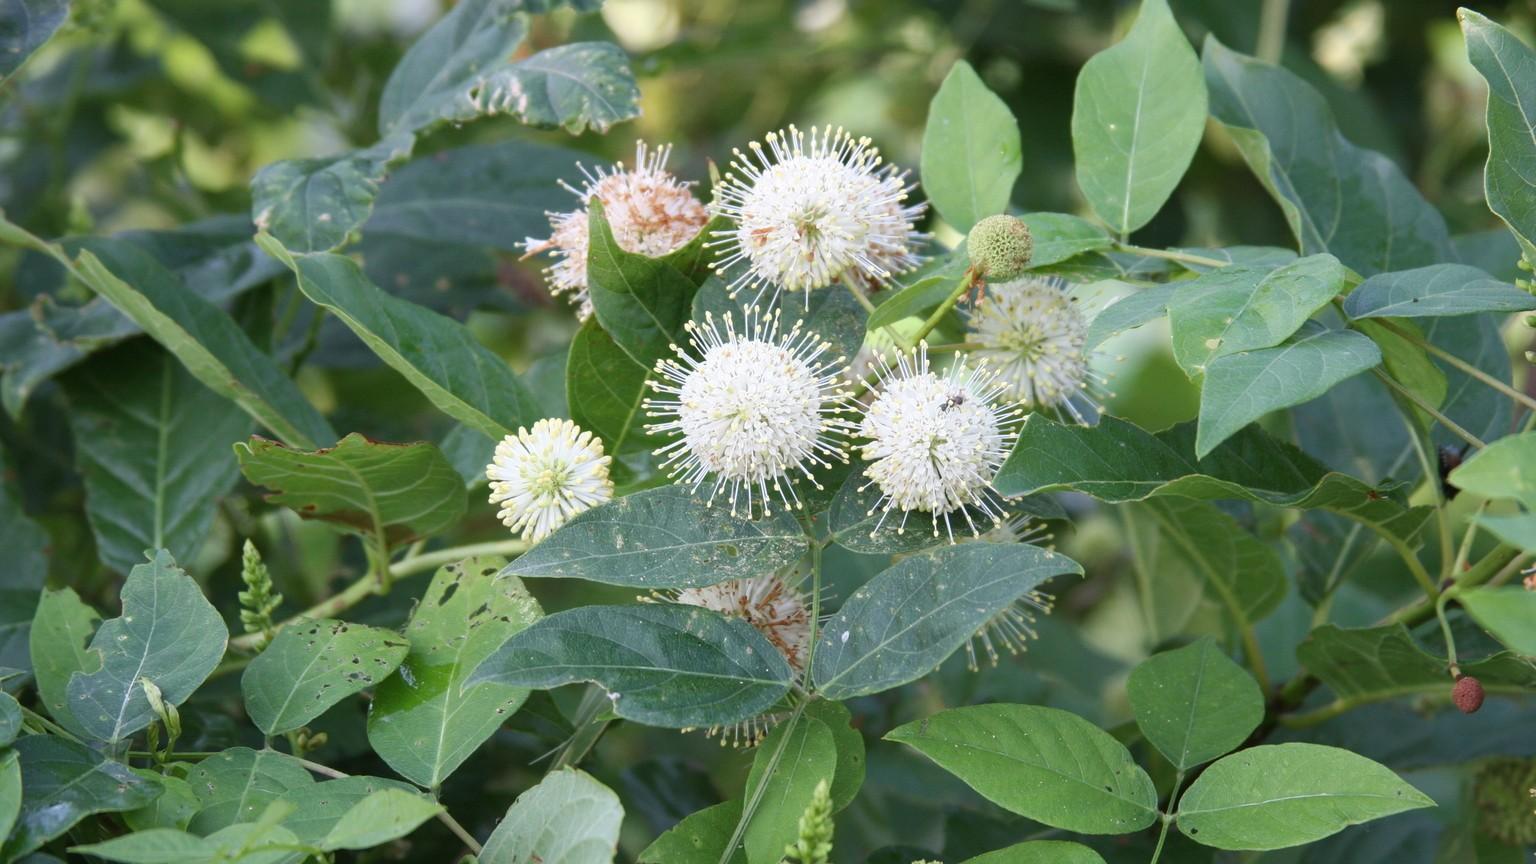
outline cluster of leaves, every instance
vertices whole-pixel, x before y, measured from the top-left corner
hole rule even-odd
[[[67,429],[30,429],[72,437],[89,529],[34,522],[14,489],[0,496],[8,558],[0,573],[0,860],[49,861],[55,851],[124,862],[331,861],[389,844],[471,851],[479,862],[610,862],[620,853],[643,864],[856,860],[837,832],[870,820],[888,826],[881,862],[925,857],[926,823],[902,824],[912,795],[954,801],[980,839],[944,851],[974,863],[1207,860],[1214,850],[1277,850],[1321,841],[1352,825],[1457,801],[1459,790],[1408,782],[1394,772],[1436,763],[1394,758],[1448,736],[1465,741],[1449,762],[1536,749],[1489,731],[1529,712],[1536,683],[1536,594],[1508,581],[1536,547],[1536,436],[1499,335],[1499,317],[1536,308],[1532,295],[1492,274],[1510,263],[1473,257],[1391,159],[1348,141],[1325,98],[1296,74],[1206,39],[1198,55],[1164,0],[1143,0],[1126,37],[1093,57],[1078,75],[1071,125],[1077,184],[1093,217],[1031,211],[1032,270],[1114,298],[1092,320],[1090,348],[1165,320],[1174,364],[1199,395],[1197,419],[1156,433],[1113,415],[1083,426],[1031,414],[995,484],[1014,509],[1062,525],[1111,504],[1128,536],[1154,648],[1125,678],[1131,722],[1111,729],[1093,707],[1034,705],[1033,683],[999,672],[957,676],[954,655],[1043,586],[1066,592],[1086,568],[1058,550],[995,538],[958,544],[876,523],[861,464],[827,468],[801,511],[746,519],[667,483],[641,410],[654,367],[692,322],[742,308],[708,267],[707,232],[663,259],[626,252],[594,206],[587,277],[595,311],[554,364],[520,373],[431,291],[396,290],[434,272],[457,291],[453,258],[467,249],[513,251],[575,170],[573,153],[518,137],[408,161],[427,135],[487,117],[578,133],[636,117],[640,94],[623,51],[599,41],[516,54],[537,13],[593,11],[590,0],[462,0],[408,49],[380,89],[369,143],[332,156],[274,162],[250,180],[249,211],[160,231],[38,234],[26,212],[0,218],[33,302],[0,318],[3,405],[21,419],[62,393]],[[432,546],[468,523],[494,440],[556,413],[595,433],[614,458],[615,500],[579,515],[531,549],[491,525],[469,546]],[[932,100],[923,135],[921,189],[944,223],[960,232],[1008,208],[1025,159],[1017,120],[969,64],[958,61]],[[1516,255],[1535,261],[1536,53],[1497,23],[1463,10],[1468,56],[1489,85],[1486,202],[1514,235]],[[1213,122],[1278,206],[1295,247],[1146,248],[1128,242],[1166,206]],[[965,252],[937,250],[934,261],[877,300],[835,288],[783,301],[783,312],[845,353],[902,339],[916,321],[961,342]],[[633,594],[703,587],[795,568],[809,570],[816,620],[803,674],[747,620],[690,606],[633,601]],[[640,779],[585,760],[608,729],[726,727],[773,728],[720,788],[670,761]],[[315,354],[340,343],[387,371],[389,396],[435,408],[435,440],[388,444],[352,431],[349,409],[307,374]],[[281,592],[252,545],[237,603],[199,559],[222,523],[256,536],[265,522],[317,546],[333,533],[356,538],[353,581],[333,592],[322,555]],[[100,621],[88,579],[58,579],[62,535],[121,575],[115,617]],[[63,2],[23,0],[16,51],[0,41],[0,74],[8,77],[68,16]],[[1504,839],[1414,813],[1396,821],[1459,855],[1510,852]],[[261,82],[278,105],[313,97],[304,59]],[[1034,659],[1091,651],[1067,623],[1045,618]],[[1494,697],[1477,717],[1441,713],[1459,676]],[[1381,834],[1352,833],[1320,854],[1387,861]],[[309,3],[274,4],[305,56]],[[1127,671],[1109,659],[1076,683],[1086,697]],[[614,784],[654,830],[620,842],[626,814]],[[517,763],[475,765],[501,738],[518,738]],[[1356,593],[1369,577],[1395,602],[1380,614]],[[1443,478],[1436,455],[1464,444],[1477,450]],[[233,490],[239,477],[266,495],[259,514]],[[198,11],[167,0],[159,13],[192,27]],[[454,796],[493,806],[466,827]],[[214,63],[239,66],[238,46],[213,42]],[[1400,725],[1387,741],[1350,732]]]

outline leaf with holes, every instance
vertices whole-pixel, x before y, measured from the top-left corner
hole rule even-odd
[[[161,793],[160,784],[80,744],[50,735],[27,735],[15,742],[14,751],[19,757],[21,789],[20,807],[13,829],[0,844],[0,856],[8,861],[17,860],[68,830],[86,816],[98,813],[122,812],[146,805]]]
[[[247,666],[240,683],[247,712],[254,723],[267,735],[276,735],[301,727],[344,698],[381,682],[401,664],[410,645],[394,631],[329,619],[304,620],[284,627],[264,650]]]

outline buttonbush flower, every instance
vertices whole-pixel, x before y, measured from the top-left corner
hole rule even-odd
[[[807,293],[842,279],[852,279],[866,287],[878,286],[897,273],[912,269],[920,261],[914,250],[923,236],[914,229],[926,206],[905,204],[911,188],[905,173],[885,163],[867,138],[856,139],[840,128],[811,128],[809,136],[792,125],[787,131],[768,133],[765,147],[757,142],[749,144],[750,156],[736,149],[736,158],[717,189],[714,209],[735,223],[728,229],[716,232],[710,246],[722,252],[715,269],[730,282],[733,293],[745,287],[791,291]]]
[[[627,170],[621,162],[612,169],[600,167],[590,173],[582,166],[584,181],[579,189],[560,181],[562,186],[580,198],[581,208],[572,211],[547,213],[552,231],[548,238],[528,238],[521,244],[527,257],[548,251],[557,259],[545,272],[552,295],[566,294],[578,308],[578,315],[584,322],[593,312],[586,278],[589,230],[589,209],[592,199],[600,201],[616,243],[625,251],[657,258],[684,246],[698,234],[708,220],[707,208],[693,195],[691,183],[681,181],[665,168],[671,152],[670,145],[649,150],[644,142],[636,142],[635,168]]]
[[[894,509],[902,512],[900,532],[912,511],[928,511],[936,537],[940,518],[952,543],[954,538],[951,514],[960,512],[974,535],[980,533],[970,507],[996,522],[1002,518],[1001,499],[990,486],[1017,436],[1014,422],[1020,411],[998,401],[1004,387],[984,365],[971,366],[962,356],[943,373],[931,370],[925,342],[909,354],[898,354],[895,367],[880,358],[873,399],[867,404],[859,431],[868,442],[862,445],[869,481],[882,493],[871,513],[884,510],[876,531]]]
[[[850,424],[839,417],[848,396],[840,377],[845,358],[826,359],[830,346],[798,323],[781,333],[778,313],[762,314],[754,307],[746,309],[740,332],[728,313],[721,328],[711,313],[701,327],[688,322],[692,351],[673,345],[677,358],[658,362],[652,388],[661,396],[644,400],[649,416],[659,422],[646,426],[649,431],[678,437],[657,451],[675,478],[696,490],[709,483],[709,501],[726,489],[733,515],[738,512],[738,503],[749,516],[756,502],[766,514],[770,505],[770,487],[786,507],[800,506],[791,481],[797,474],[820,488],[812,472],[846,456],[844,433]]]
[[[520,428],[516,435],[506,436],[497,446],[492,464],[487,466],[491,503],[502,505],[497,517],[531,543],[539,541],[575,515],[612,499],[614,487],[609,477],[610,457],[604,454],[602,442],[569,420],[542,419],[530,429]]]
[[[1086,347],[1088,320],[1061,280],[1050,277],[1029,276],[988,286],[984,299],[970,316],[968,341],[978,345],[973,354],[994,367],[1006,398],[1020,403],[1027,410],[1051,409],[1083,424],[1103,410],[1100,395],[1105,379],[1092,370],[1090,353]]]

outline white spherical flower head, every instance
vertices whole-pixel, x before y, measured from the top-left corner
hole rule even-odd
[[[900,531],[912,511],[929,511],[936,537],[940,518],[951,541],[955,540],[950,516],[958,510],[974,534],[981,533],[971,512],[973,508],[996,523],[1002,516],[999,498],[990,486],[1017,436],[1012,424],[1018,412],[998,402],[1001,386],[984,366],[970,366],[962,357],[943,373],[931,370],[925,343],[911,353],[899,355],[894,368],[881,358],[874,398],[866,407],[860,431],[867,440],[861,451],[868,463],[867,476],[882,494],[870,512],[884,511],[876,531],[894,509],[902,512]]]
[[[731,168],[717,188],[714,209],[734,222],[734,227],[716,233],[711,246],[723,250],[716,269],[723,275],[743,264],[731,283],[733,292],[746,287],[807,292],[846,277],[865,286],[880,285],[894,274],[912,269],[920,262],[914,251],[923,236],[914,229],[926,206],[905,204],[911,188],[906,174],[885,163],[867,138],[855,139],[842,129],[812,128],[809,135],[792,126],[787,131],[767,134],[767,147],[752,141],[749,156],[737,149]]]
[[[590,172],[582,166],[584,181],[580,189],[560,183],[581,200],[579,210],[547,213],[552,233],[548,238],[527,238],[521,245],[526,251],[525,257],[548,251],[557,259],[545,272],[552,295],[568,295],[583,322],[593,313],[586,277],[589,229],[589,208],[593,199],[600,202],[616,243],[626,251],[655,258],[676,250],[695,238],[708,220],[708,211],[692,192],[692,183],[680,181],[665,167],[672,149],[669,145],[650,150],[643,142],[636,142],[635,168],[628,169],[620,162],[612,170],[600,167]]]
[[[1013,281],[989,285],[984,298],[970,318],[968,341],[978,344],[974,354],[995,369],[1007,398],[1020,403],[1028,410],[1052,409],[1069,414],[1079,422],[1086,422],[1086,407],[1099,411],[1098,399],[1089,391],[1099,382],[1090,367],[1090,357],[1086,347],[1088,320],[1059,279],[1040,277],[1027,277]]]
[[[502,505],[497,517],[531,543],[539,541],[576,514],[613,499],[613,485],[609,478],[610,457],[604,454],[601,441],[568,420],[545,419],[504,438],[496,447],[494,460],[487,468],[491,503]]]
[[[826,359],[829,345],[797,324],[781,333],[777,314],[765,315],[750,307],[743,317],[743,331],[736,331],[732,315],[725,316],[723,330],[710,314],[702,327],[689,323],[693,352],[674,346],[678,358],[660,361],[652,388],[661,395],[644,403],[655,422],[647,430],[679,437],[657,451],[677,480],[696,489],[710,482],[709,500],[728,488],[731,513],[737,513],[739,498],[750,516],[755,503],[768,512],[770,486],[787,508],[800,505],[790,479],[797,473],[816,486],[813,469],[830,465],[830,458],[845,459],[844,435],[848,422],[839,417],[848,395],[840,379],[844,358]]]

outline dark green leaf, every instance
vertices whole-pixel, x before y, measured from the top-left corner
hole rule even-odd
[[[854,592],[822,630],[812,672],[818,691],[828,698],[841,700],[886,690],[917,679],[930,672],[963,645],[1052,576],[1083,573],[1080,566],[1064,556],[1029,545],[974,542],[940,548],[906,558]]]
[[[1521,586],[1503,586],[1479,588],[1461,593],[1457,599],[1477,623],[1515,653],[1536,658],[1536,593]]]
[[[1115,231],[1124,236],[1148,223],[1172,194],[1198,148],[1205,126],[1207,97],[1200,63],[1164,0],[1142,0],[1136,22],[1124,40],[1092,56],[1078,73],[1071,126],[1077,181],[1094,212]]]
[[[241,678],[241,689],[247,711],[254,724],[270,737],[301,727],[349,695],[375,685],[394,671],[405,657],[409,644],[393,631],[329,619],[320,619],[287,625],[247,667]]]
[[[930,105],[922,143],[921,176],[923,190],[945,221],[964,234],[980,219],[1003,212],[1022,168],[1021,143],[1016,119],[1003,101],[990,91],[968,63],[961,59],[954,64]]]
[[[456,525],[465,512],[466,498],[461,477],[439,450],[429,443],[391,444],[375,442],[353,432],[332,448],[313,451],[294,450],[258,436],[234,447],[243,473],[251,482],[273,490],[267,500],[292,508],[304,518],[325,521],[347,531],[377,538],[387,546],[427,537]]]
[[[140,341],[97,356],[87,364],[69,372],[63,383],[73,408],[69,419],[77,447],[75,452],[87,493],[87,513],[102,561],[121,573],[142,562],[145,549],[166,548],[181,560],[191,560],[205,543],[217,500],[229,490],[238,476],[229,446],[249,433],[251,422],[235,405],[201,385],[173,358],[151,343]]]
[[[1323,96],[1291,72],[1238,54],[1208,35],[1203,48],[1205,77],[1209,92],[1211,115],[1227,129],[1253,172],[1279,204],[1303,254],[1332,253],[1347,266],[1366,276],[1436,263],[1454,258],[1444,219],[1386,156],[1354,145],[1343,137]]]
[[[681,486],[666,486],[620,498],[577,515],[503,570],[504,574],[526,577],[576,578],[619,585],[652,588],[700,587],[734,579],[751,578],[794,563],[804,554],[807,542],[802,528],[787,511],[754,521],[731,516],[726,506],[710,506]]]
[[[1264,718],[1264,696],[1251,676],[1219,650],[1214,640],[1206,639],[1185,647],[1155,655],[1134,668],[1127,683],[1127,691],[1138,725],[1149,739],[1181,772],[1222,755],[1238,747]]]
[[[616,715],[644,724],[680,728],[734,723],[754,717],[772,707],[788,692],[793,672],[781,653],[748,622],[695,607],[669,604],[647,604],[635,606],[586,606],[548,616],[517,635],[483,663],[468,681],[470,686],[486,681],[543,689],[589,680],[606,688]]]
[[[156,828],[185,829],[191,819],[201,807],[201,803],[191,785],[181,777],[169,774],[159,774],[148,769],[137,769],[141,775],[151,775],[160,782],[164,791],[152,802],[144,807],[125,812],[123,818],[126,824],[135,831],[141,832]]]
[[[691,279],[665,259],[656,259],[625,251],[617,242],[608,224],[600,201],[594,198],[589,204],[588,287],[597,320],[616,342],[637,364],[648,370],[660,359],[671,355],[670,345],[686,345],[689,340],[684,328],[692,314],[692,304],[697,287]]]
[[[1414,695],[1450,696],[1451,682],[1447,660],[1430,655],[1417,645],[1402,624],[1360,629],[1343,629],[1330,624],[1314,629],[1297,649],[1297,659],[1333,690],[1338,699],[1352,705]],[[1508,653],[1500,653],[1461,666],[1462,672],[1479,678],[1489,690],[1536,688],[1536,670],[1529,662]]]
[[[1176,823],[1181,832],[1203,845],[1236,850],[1269,850],[1305,844],[1331,835],[1346,827],[1408,810],[1434,806],[1433,800],[1379,764],[1349,751],[1315,744],[1293,743],[1254,747],[1223,758],[1206,769],[1180,798]]]
[[[200,799],[201,808],[188,825],[191,832],[205,835],[236,824],[254,822],[271,802],[294,790],[314,786],[315,780],[297,759],[274,750],[255,750],[237,746],[208,757],[189,770],[187,779]]]
[[[479,343],[464,325],[406,301],[391,297],[368,281],[354,262],[340,255],[293,255],[270,237],[257,238],[261,246],[296,272],[299,286],[309,299],[332,312],[367,344],[384,362],[403,375],[443,412],[496,440],[521,426],[529,426],[540,414],[533,398],[504,361]]]
[[[1486,312],[1511,312],[1536,309],[1536,297],[1511,285],[1494,279],[1481,270],[1466,265],[1447,263],[1372,276],[1353,290],[1345,300],[1344,310],[1352,318],[1394,317],[1398,318],[1452,316]]]
[[[487,841],[478,860],[483,864],[522,864],[529,861],[547,864],[592,864],[612,861],[616,851],[623,810],[618,797],[608,788],[586,773],[571,767],[549,774],[537,785],[520,795]]]
[[[1167,552],[1185,571],[1197,575],[1205,585],[1207,595],[1219,601],[1228,611],[1235,622],[1245,629],[1273,612],[1283,600],[1288,588],[1284,567],[1278,555],[1237,523],[1233,518],[1207,502],[1171,496],[1151,498],[1131,505],[1132,513],[1144,516],[1156,524],[1168,547]]]
[[[0,836],[9,837],[19,814],[23,796],[21,771],[19,755],[14,749],[0,754]]]
[[[837,756],[836,769],[831,783],[830,794],[834,812],[840,811],[852,803],[864,782],[866,770],[865,746],[861,732],[851,725],[854,721],[849,709],[839,702],[822,699],[813,701],[806,706],[805,719],[822,722],[831,733]]]
[[[33,664],[29,659],[28,642],[31,623],[38,605],[48,568],[47,548],[50,541],[43,528],[27,516],[12,489],[0,482],[0,547],[7,551],[0,563],[0,666],[30,671]]]
[[[727,286],[717,278],[710,278],[703,283],[693,300],[692,317],[696,324],[703,324],[708,313],[720,322],[728,312],[739,326],[748,307],[755,307],[758,314],[778,313],[781,317],[781,334],[798,323],[804,331],[814,334],[827,344],[820,359],[834,362],[840,357],[844,363],[851,362],[864,343],[868,316],[849,291],[835,287],[811,292],[780,292],[772,299],[754,297],[752,292],[744,291],[731,299]]]
[[[404,633],[411,649],[397,671],[378,686],[370,705],[367,732],[371,747],[398,773],[425,787],[435,789],[510,717],[526,699],[528,691],[491,682],[466,688],[463,683],[480,663],[509,639],[543,615],[538,603],[516,578],[495,578],[505,561],[501,558],[475,557],[439,569],[414,610]]]
[[[802,715],[797,722],[781,724],[771,732],[757,748],[743,794],[746,800],[761,800],[747,827],[743,840],[748,864],[780,864],[785,848],[797,839],[799,821],[820,782],[834,783],[838,755],[830,729],[819,720]]]
[[[741,815],[742,805],[739,800],[731,800],[695,812],[661,835],[639,855],[638,864],[717,864]],[[746,864],[745,850],[738,845],[729,859],[728,864]]]
[[[60,725],[79,735],[85,735],[85,729],[75,718],[70,708],[67,690],[70,679],[76,672],[89,673],[101,668],[101,657],[86,648],[100,620],[95,611],[81,600],[71,587],[43,591],[30,630],[29,646],[39,697],[51,718]]]
[[[0,748],[8,747],[16,738],[21,728],[22,718],[21,707],[9,693],[0,690]]]
[[[1090,323],[1085,343],[1087,348],[1095,348],[1110,338],[1166,315],[1169,302],[1173,299],[1180,286],[1176,282],[1142,288],[1116,301],[1097,314]]]
[[[69,0],[9,0],[0,6],[0,84],[4,84],[37,48],[47,41],[64,23],[68,17],[70,8]]]
[[[1527,260],[1536,260],[1536,180],[1529,168],[1536,155],[1536,133],[1532,132],[1536,115],[1536,52],[1507,29],[1470,9],[1459,9],[1458,14],[1466,40],[1470,62],[1488,83],[1487,126],[1490,151],[1485,174],[1485,196],[1490,208],[1505,221],[1521,243]]]
[[[369,218],[377,192],[391,166],[409,157],[414,145],[414,135],[402,134],[386,138],[370,147],[329,157],[288,160],[271,163],[257,172],[251,183],[252,217],[258,229],[279,239],[286,246],[304,252],[329,250],[339,246]]]
[[[642,404],[650,394],[651,370],[632,359],[593,318],[585,322],[573,338],[566,366],[568,401],[574,423],[602,438],[606,452],[613,455],[653,451],[660,441],[645,430],[648,418]]]
[[[180,705],[214,671],[225,651],[229,635],[222,619],[194,580],[178,567],[169,552],[161,549],[132,569],[121,591],[122,616],[103,622],[90,643],[89,651],[101,657],[101,666],[93,671],[77,671],[71,676],[67,689],[70,711],[88,735],[115,747],[156,718],[145,692],[144,681],[157,686],[166,705]]]
[[[81,819],[92,814],[130,810],[146,805],[161,793],[161,786],[155,781],[140,776],[121,763],[108,759],[84,746],[50,735],[28,735],[18,740],[13,747],[20,759],[22,799],[19,816],[0,853],[7,861],[19,858],[66,831]]]
[[[1113,737],[1082,718],[1062,710],[1037,706],[997,704],[951,709],[895,729],[885,738],[912,746],[967,783],[982,796],[1008,810],[1047,825],[1085,834],[1128,834],[1152,824],[1157,817],[1157,792],[1150,777],[1135,764],[1129,751]]]

